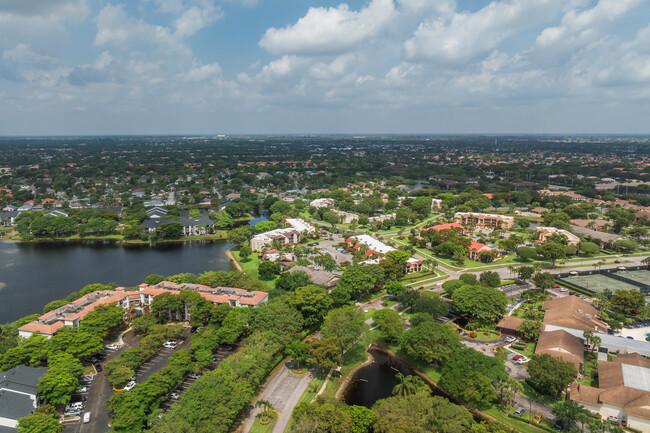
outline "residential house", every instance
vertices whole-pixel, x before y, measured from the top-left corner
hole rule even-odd
[[[255,235],[250,242],[251,249],[255,251],[262,251],[266,247],[271,245],[275,240],[282,246],[295,244],[300,242],[303,233],[312,233],[316,232],[315,226],[301,219],[289,218],[285,221],[288,227],[273,230]]]
[[[584,340],[564,330],[556,330],[554,331],[541,331],[539,337],[536,347],[535,353],[539,355],[547,354],[573,364],[577,372],[584,363]]]
[[[8,211],[4,212],[0,212],[0,226],[9,227],[14,225],[15,223],[16,218],[20,215],[20,212],[16,211]]]
[[[485,227],[507,229],[514,225],[514,217],[501,215],[471,212],[456,212],[454,221],[465,226],[475,226],[481,228]]]
[[[177,220],[152,217],[152,219],[145,220],[142,225],[149,233],[154,232],[159,226],[163,224],[176,222],[181,223],[183,227],[182,232],[182,236],[201,235],[206,234],[214,229],[214,222],[209,218],[205,217],[201,217],[197,219],[193,218],[181,218]]]
[[[624,422],[626,426],[644,432],[650,432],[650,360],[638,354],[619,354],[610,361],[598,361],[598,387],[576,384],[572,385],[569,394],[569,399],[578,402],[585,408],[605,419],[615,417]]]
[[[455,222],[453,223],[448,223],[436,225],[429,227],[425,228],[421,228],[420,231],[434,230],[437,231],[453,229],[459,229],[460,231],[464,231],[464,227],[460,224]]]
[[[167,216],[168,212],[164,207],[156,206],[145,210],[148,218],[161,218]]]
[[[575,225],[569,225],[572,232],[583,235],[587,240],[594,242],[602,246],[603,244],[615,242],[616,241],[626,239],[620,235],[614,234],[606,233]]]
[[[53,217],[60,216],[69,217],[69,213],[59,210],[53,210],[44,215],[47,216]]]
[[[581,240],[579,237],[568,231],[554,227],[536,227],[537,235],[537,240],[542,243],[546,243],[552,236],[557,235],[562,235],[566,237],[568,241],[568,245],[575,245],[579,244]]]
[[[472,242],[468,249],[468,256],[471,260],[480,261],[481,259],[481,253],[487,252],[488,253],[494,253],[496,254],[493,248],[487,245],[477,242]]]
[[[560,327],[580,330],[584,331],[589,330],[593,332],[600,332],[607,333],[608,327],[606,323],[597,318],[598,314],[598,310],[590,303],[575,296],[569,296],[560,298],[554,298],[543,303],[542,310],[546,312],[543,321],[544,325],[552,325]]]
[[[424,261],[413,258],[409,258],[406,263],[406,268],[405,272],[406,274],[410,274],[422,272],[422,268],[423,262]]]
[[[310,202],[310,206],[313,207],[318,208],[322,208],[327,207],[325,208],[333,207],[334,205],[334,199],[328,198],[319,198]]]
[[[518,330],[518,328],[525,320],[517,317],[509,316],[504,316],[497,325],[497,329],[499,330],[501,334],[520,337],[522,335]]]
[[[339,279],[342,273],[340,272],[333,272],[322,270],[317,270],[303,266],[294,266],[287,272],[294,273],[300,271],[307,273],[313,283],[317,285],[323,286],[328,289],[330,289],[335,286]]]
[[[0,372],[0,432],[9,431],[15,431],[18,423],[18,419],[32,414],[39,404],[38,381],[44,376],[48,369],[47,367],[40,367],[36,368],[20,365],[4,372]]]

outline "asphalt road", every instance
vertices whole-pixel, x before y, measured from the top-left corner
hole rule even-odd
[[[109,423],[110,416],[106,408],[106,401],[116,392],[106,378],[106,372],[102,371],[96,375],[89,388],[84,412],[91,412],[91,422],[85,425],[81,420],[66,424],[63,433],[105,433],[110,431]],[[163,348],[138,370],[136,377],[136,383],[142,383],[149,377],[163,368],[168,365],[168,358],[174,351],[190,347],[191,339],[185,338],[175,350]],[[141,339],[133,334],[133,332],[129,332],[124,335],[123,339],[125,344],[122,348],[116,351],[107,351],[107,357],[102,366],[117,357],[122,350],[136,346]]]
[[[267,380],[261,393],[257,398],[266,400],[270,402],[274,409],[278,411],[279,416],[273,428],[272,433],[283,433],[287,426],[294,408],[313,377],[312,372],[302,375],[296,375],[291,372],[286,364],[275,374]],[[237,433],[245,433],[249,432],[253,425],[257,416],[258,410],[252,408],[240,427],[237,429]]]

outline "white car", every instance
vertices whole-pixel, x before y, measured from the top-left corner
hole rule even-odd
[[[188,376],[189,378],[196,379],[200,378],[202,375],[198,373],[190,373]]]
[[[66,406],[66,411],[75,411],[75,410],[79,411],[83,409],[83,403],[81,402],[73,402],[75,403],[70,403],[67,405]]]
[[[178,393],[174,392],[173,392],[169,394],[169,398],[173,400],[177,400],[181,397],[180,396]]]
[[[83,394],[88,392],[88,388],[89,387],[83,386],[76,392]]]
[[[618,423],[620,423],[620,419],[619,421],[618,417],[614,416],[608,416],[607,420],[611,422]]]
[[[137,384],[136,383],[135,381],[131,381],[124,387],[124,391],[129,391],[135,388]]]
[[[517,338],[512,336],[509,336],[505,338],[506,342],[512,343],[513,342],[517,340]]]
[[[171,349],[175,349],[177,347],[177,343],[173,341],[168,341],[163,344],[163,347]]]
[[[565,293],[563,292],[568,292],[568,289],[563,287],[562,286],[559,290],[559,291]]]
[[[119,345],[115,344],[110,344],[105,346],[105,348],[108,350],[117,350],[121,347]]]
[[[525,357],[518,359],[516,362],[521,365],[528,363],[530,360],[529,358]]]

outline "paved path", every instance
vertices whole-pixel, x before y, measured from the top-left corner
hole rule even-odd
[[[296,375],[291,373],[289,369],[284,365],[281,370],[268,379],[261,393],[256,400],[263,399],[269,401],[275,410],[279,412],[279,417],[274,426],[272,433],[283,433],[287,426],[294,408],[309,384],[313,376],[311,372],[303,375]],[[238,433],[246,433],[250,431],[255,421],[258,410],[253,408],[242,424],[237,430]]]

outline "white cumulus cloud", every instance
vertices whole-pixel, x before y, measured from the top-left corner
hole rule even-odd
[[[262,47],[273,54],[290,54],[315,55],[341,53],[353,49],[363,42],[379,35],[389,24],[391,20],[395,17],[396,11],[393,0],[372,0],[367,6],[358,11],[350,10],[348,5],[344,3],[335,8],[314,7],[310,8],[305,16],[299,19],[297,23],[281,29],[269,28],[258,44]]]

